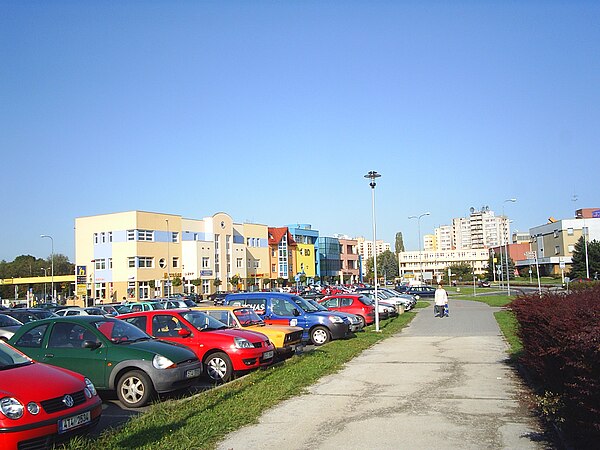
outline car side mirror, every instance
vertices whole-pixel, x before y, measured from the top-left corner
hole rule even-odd
[[[186,329],[180,329],[177,334],[181,337],[185,338],[190,336],[192,332]]]
[[[83,348],[88,348],[93,350],[99,348],[101,345],[101,343],[96,341],[86,340],[83,343]]]
[[[300,312],[296,309],[293,310],[293,315],[297,317],[300,316]]]

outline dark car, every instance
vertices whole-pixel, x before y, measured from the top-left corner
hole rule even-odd
[[[114,318],[102,316],[73,316],[47,319],[22,325],[9,342],[13,346],[35,360],[71,370],[88,377],[99,390],[116,390],[118,398],[126,407],[141,407],[148,403],[155,393],[170,392],[190,386],[202,373],[202,364],[191,350],[179,345],[156,340],[131,324]]]
[[[10,316],[23,323],[28,323],[32,321],[40,320],[53,317],[57,317],[58,316],[49,309],[31,308],[20,308],[6,311],[3,311],[3,314]]]
[[[491,283],[487,280],[480,280],[478,284],[480,288],[481,287],[491,287]]]
[[[220,306],[224,304],[225,297],[228,295],[228,292],[216,292],[208,296],[208,299],[213,301],[215,306]]]
[[[404,293],[415,296],[415,298],[431,298],[435,297],[436,288],[429,286],[410,286],[408,290]]]

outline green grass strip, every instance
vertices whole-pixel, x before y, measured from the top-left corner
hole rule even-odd
[[[376,343],[400,331],[415,317],[416,313],[408,312],[380,323],[380,333],[374,332],[372,325],[352,339],[333,341],[312,351],[296,356],[277,366],[255,372],[215,389],[206,391],[181,400],[167,400],[155,403],[148,412],[133,418],[118,430],[109,430],[93,441],[82,438],[73,439],[67,448],[74,449],[167,449],[171,450],[197,448],[211,449],[229,433],[249,424],[256,423],[263,412],[286,399],[303,394],[306,388],[324,376],[338,372],[346,363]]]
[[[509,354],[512,359],[517,359],[523,349],[522,343],[518,336],[519,324],[513,312],[508,310],[502,310],[494,313],[495,318],[504,336],[510,347]]]

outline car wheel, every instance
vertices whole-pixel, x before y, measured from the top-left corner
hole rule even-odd
[[[317,326],[311,330],[310,338],[314,345],[319,346],[325,344],[330,341],[331,337],[330,333],[325,327]]]
[[[127,407],[135,408],[143,406],[148,403],[154,392],[154,388],[151,380],[145,372],[137,370],[131,370],[133,371],[126,372],[119,380],[117,384],[117,395],[121,403]]]
[[[230,359],[224,352],[217,352],[208,356],[204,361],[206,374],[211,380],[218,382],[226,382],[230,381],[233,375],[233,367]]]
[[[358,317],[360,322],[360,328],[362,329],[366,326],[366,322],[364,317],[359,315]]]

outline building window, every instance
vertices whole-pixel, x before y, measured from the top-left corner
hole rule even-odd
[[[236,268],[242,268],[243,266],[243,258],[237,258],[236,261]]]
[[[558,238],[559,237],[559,233],[558,230],[554,230],[553,234],[554,238]]]
[[[128,281],[128,288],[127,290],[128,298],[132,299],[135,298],[135,281]]]
[[[179,241],[179,233],[177,232],[172,232],[171,238],[171,242],[176,243],[180,242]]]
[[[105,232],[101,232],[100,235],[100,241],[101,243],[105,243],[106,241],[106,234]]]
[[[202,294],[208,294],[210,291],[210,280],[202,280]]]
[[[108,232],[108,242],[111,243],[113,242],[113,237],[112,232]]]
[[[574,245],[569,245],[568,247],[568,251],[569,253],[573,253],[575,249]]]
[[[574,235],[574,229],[572,228],[568,228],[567,230],[567,234],[570,236]]]
[[[135,257],[129,257],[128,260],[128,267],[130,268],[134,268],[136,267],[135,262]]]
[[[138,267],[141,268],[152,268],[153,266],[153,257],[139,257],[138,260]]]
[[[145,282],[139,282],[138,290],[139,292],[139,298],[142,299],[149,299],[150,297],[150,285],[148,281],[143,281]]]
[[[276,269],[276,264],[272,264],[271,272],[272,271],[274,274],[277,270]]]
[[[113,260],[114,259],[110,258],[108,260],[108,268],[111,269],[113,268]]]
[[[98,233],[94,233],[93,236],[93,240],[94,244],[98,244]]]
[[[559,246],[555,246],[555,255],[558,255],[560,252],[560,248]]]
[[[99,259],[95,260],[95,269],[98,270],[105,270],[106,268],[106,260],[104,259]]]
[[[174,268],[178,268],[179,266],[179,258],[177,257],[173,257],[172,263],[172,267]]]
[[[138,241],[152,241],[154,240],[153,235],[153,231],[149,230],[138,230]]]
[[[127,230],[127,241],[134,241],[135,239],[135,230]]]
[[[202,257],[202,268],[204,269],[209,268],[209,266],[210,262],[209,257]]]

